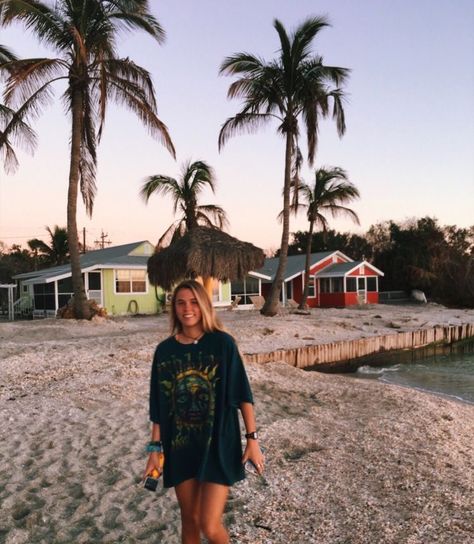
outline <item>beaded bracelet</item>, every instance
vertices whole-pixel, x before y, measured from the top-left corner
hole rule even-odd
[[[158,452],[156,453],[161,453],[163,450],[162,442],[160,441],[152,441],[147,444],[146,448],[146,452],[149,453]]]

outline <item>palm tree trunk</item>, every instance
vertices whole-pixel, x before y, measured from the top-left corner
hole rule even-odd
[[[283,223],[279,262],[275,278],[272,284],[269,296],[267,298],[264,305],[261,310],[261,314],[267,316],[273,316],[278,313],[279,301],[284,275],[286,269],[288,257],[289,233],[290,201],[292,149],[292,135],[289,129],[286,134],[285,165],[285,171],[283,197]]]
[[[72,282],[74,297],[74,307],[73,305],[74,316],[78,319],[90,319],[91,313],[88,305],[81,273],[79,243],[76,218],[81,150],[81,139],[83,107],[83,98],[81,90],[77,89],[73,91],[71,112],[72,110],[72,128],[71,151],[68,192],[67,213],[67,229],[71,268]]]
[[[314,221],[310,221],[307,243],[306,248],[305,270],[304,275],[304,288],[302,298],[298,307],[299,309],[304,310],[308,309],[307,300],[309,292],[309,283],[310,263],[310,259],[312,243],[313,232],[314,226]]]

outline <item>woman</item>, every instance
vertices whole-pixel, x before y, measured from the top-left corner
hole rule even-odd
[[[196,281],[188,280],[179,284],[174,291],[171,303],[171,321],[172,335],[156,347],[151,373],[150,416],[152,423],[152,437],[147,449],[150,453],[146,468],[145,476],[160,468],[164,454],[164,487],[174,487],[181,511],[182,529],[182,543],[187,544],[201,543],[200,534],[204,534],[210,544],[225,544],[229,542],[229,536],[221,521],[230,486],[245,477],[243,465],[249,459],[262,474],[264,466],[264,460],[258,443],[252,395],[243,364],[234,340],[223,328],[215,314],[212,304],[203,286]],[[247,442],[243,456],[237,408],[241,411],[246,430]]]

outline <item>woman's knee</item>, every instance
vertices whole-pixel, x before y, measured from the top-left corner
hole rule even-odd
[[[212,520],[201,520],[200,525],[200,529],[203,534],[208,540],[212,542],[221,536],[224,531],[225,531],[224,527],[220,521]]]

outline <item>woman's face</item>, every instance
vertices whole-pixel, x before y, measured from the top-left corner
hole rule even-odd
[[[192,290],[186,288],[182,288],[177,293],[175,301],[175,310],[177,318],[180,322],[183,328],[192,328],[202,324],[202,314],[200,308]]]

